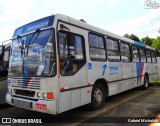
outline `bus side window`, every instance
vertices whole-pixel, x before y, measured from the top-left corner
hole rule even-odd
[[[138,48],[137,46],[132,45],[132,53],[133,57],[132,55],[133,59],[133,62],[140,62],[140,58]]]
[[[121,56],[122,62],[131,62],[131,58],[130,45],[126,43],[122,42],[121,43],[121,47],[120,45],[121,49]]]
[[[84,64],[85,63],[84,50],[84,42],[82,36],[71,33],[59,32],[58,35],[59,49],[60,57],[60,61],[61,65],[60,63],[61,74],[65,76],[66,75],[72,75],[78,71]]]
[[[145,49],[143,48],[139,48],[140,54],[141,62],[146,62],[146,56]]]
[[[155,51],[151,51],[152,63],[156,63],[157,62],[156,57]]]
[[[119,44],[117,40],[107,39],[107,48],[108,60],[111,62],[120,62],[120,57]]]
[[[89,34],[89,46],[90,56],[91,60],[100,61],[105,61],[106,59],[106,55],[104,41],[104,37],[90,33]]]
[[[150,64],[152,60],[151,59],[151,54],[150,50],[146,49],[146,55],[148,64],[149,62]]]

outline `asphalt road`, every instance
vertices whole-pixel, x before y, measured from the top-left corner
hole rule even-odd
[[[127,120],[133,117],[156,117],[160,112],[160,85],[153,85],[155,86],[150,86],[148,90],[140,90],[139,88],[133,89],[123,93],[107,98],[105,106],[101,109],[96,111],[91,111],[87,106],[83,106],[63,113],[58,115],[51,115],[32,111],[7,105],[0,106],[0,117],[23,118],[38,118],[42,119],[42,123],[46,118],[50,122],[57,123],[55,124],[54,125],[61,125],[59,126],[68,125],[73,125],[71,126],[80,125],[91,125],[95,126],[100,125],[114,126],[133,125],[138,126],[136,125],[145,126],[150,124],[148,123],[127,123],[126,119]],[[51,126],[54,124],[47,124],[43,123],[42,125],[51,125]],[[117,118],[119,123],[116,123]],[[16,126],[17,124],[11,124]],[[25,125],[23,124],[18,124],[20,125]]]
[[[6,103],[5,96],[7,92],[7,82],[6,78],[0,78],[0,104],[2,104]]]

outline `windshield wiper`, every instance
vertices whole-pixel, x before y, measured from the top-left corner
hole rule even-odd
[[[39,35],[41,31],[40,29],[37,29],[30,38],[27,45],[24,47],[27,48],[27,56],[28,54],[28,50],[35,41]],[[36,35],[36,36],[35,37],[35,35]],[[33,40],[33,38],[34,38],[34,39]],[[32,42],[32,43],[31,44],[31,42]]]

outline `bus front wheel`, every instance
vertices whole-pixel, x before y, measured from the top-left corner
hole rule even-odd
[[[105,93],[104,88],[100,83],[96,83],[93,87],[92,91],[91,100],[90,107],[92,110],[96,110],[101,108],[101,106],[102,108],[105,102]]]

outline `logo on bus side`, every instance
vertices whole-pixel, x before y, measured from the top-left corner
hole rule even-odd
[[[90,63],[88,63],[88,70],[91,70],[92,68],[92,64]]]

